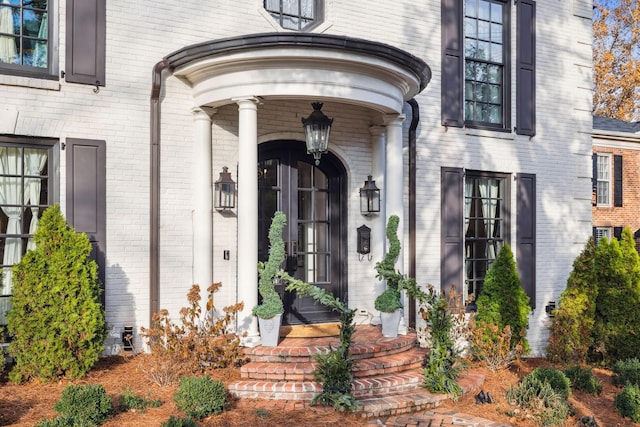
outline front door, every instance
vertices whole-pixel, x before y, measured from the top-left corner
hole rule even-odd
[[[292,276],[330,292],[341,300],[346,302],[346,253],[344,204],[341,197],[345,183],[345,171],[340,161],[331,154],[323,155],[319,166],[315,166],[313,157],[307,154],[304,142],[295,141],[278,141],[260,144],[258,172],[259,186],[258,242],[259,260],[264,261],[268,258],[268,230],[274,213],[279,210],[286,214],[287,220],[283,233],[287,258],[283,267]],[[317,304],[309,297],[297,297],[295,293],[285,292],[282,285],[277,287],[284,301],[285,309],[283,324],[293,325],[331,322],[338,320],[338,314],[324,306]]]

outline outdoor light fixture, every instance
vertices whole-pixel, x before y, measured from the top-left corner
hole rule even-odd
[[[133,351],[133,345],[134,339],[133,330],[133,326],[124,326],[124,330],[122,333],[122,338],[123,350],[128,351]]]
[[[329,137],[333,120],[320,111],[324,103],[316,102],[312,104],[314,111],[306,118],[302,118],[302,121],[305,133],[307,153],[314,156],[316,167],[320,162],[320,158],[322,154],[326,153],[328,149]]]
[[[372,180],[372,175],[368,175],[368,178],[365,182],[364,186],[360,190],[360,207],[362,215],[369,215],[373,213],[380,213],[380,191],[376,185],[374,180]]]
[[[235,208],[236,190],[235,182],[231,179],[231,175],[228,171],[228,167],[225,166],[220,174],[219,178],[214,184],[214,206],[216,210],[223,210]]]
[[[368,255],[369,262],[372,258],[370,254],[371,234],[371,229],[365,225],[361,225],[357,230],[357,251],[359,255],[359,261],[363,260],[365,255]]]
[[[554,311],[556,308],[556,302],[554,301],[549,301],[547,306],[545,306],[545,311],[549,317],[554,317]]]

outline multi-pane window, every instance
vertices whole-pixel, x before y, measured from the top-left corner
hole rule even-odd
[[[506,193],[508,182],[505,176],[479,175],[475,176],[468,174],[465,178],[464,215],[465,256],[464,271],[465,282],[464,297],[467,302],[475,301],[481,290],[486,273],[497,256],[505,241],[505,224],[507,212]]]
[[[10,307],[9,297],[12,293],[12,282],[11,267],[19,261],[27,250],[35,247],[33,236],[43,211],[50,203],[49,189],[50,185],[50,177],[49,170],[51,149],[47,146],[20,146],[1,144],[0,149],[0,255],[2,274],[2,278],[0,282],[0,325],[6,324],[6,314]]]
[[[309,29],[321,20],[322,9],[322,4],[321,0],[264,0],[264,8],[280,25],[283,29],[295,30],[299,31]]]
[[[504,127],[506,110],[505,103],[507,89],[506,78],[506,61],[507,19],[505,3],[501,1],[479,0],[466,0],[465,5],[464,30],[465,80],[464,96],[465,102],[465,122],[482,124],[494,127]]]
[[[49,53],[50,33],[49,28],[50,24],[49,14],[50,0],[1,0],[0,5],[0,68],[18,70],[45,71],[49,70]]]
[[[602,238],[605,238],[609,240],[611,240],[611,228],[605,227],[596,227],[595,230],[595,240],[596,246]]]
[[[597,154],[597,205],[611,205],[611,198],[610,194],[611,184],[611,156],[607,154]]]

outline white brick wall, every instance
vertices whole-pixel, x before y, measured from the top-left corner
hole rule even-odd
[[[546,322],[544,304],[560,296],[573,261],[588,236],[590,228],[590,188],[588,164],[580,159],[591,151],[590,20],[584,16],[584,1],[537,0],[537,135],[533,138],[440,127],[440,2],[433,0],[417,3],[406,0],[387,2],[325,0],[326,22],[320,29],[326,33],[347,35],[395,45],[427,61],[434,75],[428,87],[416,98],[420,105],[417,163],[417,282],[440,285],[440,167],[447,166],[512,173],[535,173],[537,177],[537,308],[531,319],[530,341],[536,354],[544,351]],[[150,183],[149,102],[152,67],[167,54],[190,44],[243,34],[274,31],[273,23],[260,10],[261,0],[224,0],[205,8],[200,1],[163,2],[110,0],[107,4],[107,84],[96,94],[87,86],[0,75],[0,96],[5,108],[19,110],[15,134],[65,139],[69,137],[103,139],[107,141],[107,319],[113,330],[109,344],[116,348],[123,325],[147,326],[149,317],[149,199]],[[192,281],[192,177],[194,121],[191,112],[192,102],[188,87],[172,76],[163,83],[161,143],[161,279],[160,302],[176,319]],[[358,190],[371,171],[369,126],[377,123],[370,110],[326,101],[323,111],[335,119],[331,147],[344,163],[348,174],[348,273],[350,305],[372,311],[376,281],[373,266],[383,255],[381,245],[374,246],[373,260],[359,262],[355,250],[356,228],[363,224],[379,231],[381,217],[364,218],[359,212]],[[237,253],[235,216],[224,216],[214,212],[213,264],[215,281],[224,282],[215,305],[219,307],[234,302],[237,288],[235,267],[243,268],[241,254]],[[301,135],[300,116],[310,113],[310,101],[267,100],[258,108],[259,138],[269,139],[268,135]],[[230,105],[219,108],[213,116],[213,182],[225,165],[237,181],[237,106]],[[64,64],[65,24],[64,1],[53,1],[60,17],[59,64]],[[61,189],[65,189],[65,158],[61,152]],[[222,250],[230,250],[231,260],[222,260]],[[510,233],[515,236],[515,220]],[[374,234],[373,241],[384,238]],[[62,208],[66,199],[62,190]]]

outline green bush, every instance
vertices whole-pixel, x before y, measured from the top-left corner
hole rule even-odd
[[[597,396],[601,394],[603,386],[599,379],[594,376],[590,368],[583,368],[579,366],[573,366],[564,370],[565,375],[570,379],[572,388],[578,390]]]
[[[20,262],[13,267],[13,287],[12,308],[7,314],[8,327],[13,339],[10,345],[10,352],[16,363],[10,374],[11,381],[20,382],[36,377],[48,382],[62,376],[77,378],[86,374],[96,363],[104,347],[104,341],[107,335],[103,309],[99,297],[101,291],[97,276],[97,264],[90,258],[91,244],[85,234],[79,234],[66,224],[58,206],[54,205],[45,210],[34,237],[36,248],[27,252]]]
[[[560,297],[558,307],[554,310],[550,329],[549,344],[547,348],[547,357],[551,362],[576,363],[584,363],[587,359],[588,352],[593,342],[592,332],[594,328],[597,290],[594,267],[596,250],[594,237],[590,237],[583,250],[573,263],[573,268],[567,281],[567,287]]]
[[[628,417],[636,423],[640,423],[640,386],[633,384],[629,384],[624,387],[622,391],[615,396],[614,401],[614,405],[619,414],[624,417]]]
[[[512,333],[511,348],[514,349],[518,345],[522,345],[524,353],[528,352],[529,348],[526,336],[526,332],[528,328],[528,317],[530,312],[529,297],[522,288],[519,276],[510,246],[505,243],[486,274],[483,286],[477,299],[477,309],[476,324],[481,327],[486,324],[494,324],[501,330],[508,324],[511,328]]]
[[[181,377],[178,389],[174,395],[174,400],[179,410],[183,411],[189,416],[198,419],[200,419],[212,414],[217,414],[223,411],[228,404],[227,393],[222,382],[213,380],[207,375],[202,377]]]
[[[548,367],[538,367],[529,374],[541,382],[547,382],[555,392],[561,395],[564,399],[568,398],[571,393],[571,383],[568,377],[564,373],[563,371]]]
[[[268,235],[270,244],[269,251],[269,256],[267,262],[258,262],[258,274],[259,278],[258,287],[259,293],[262,299],[262,303],[252,308],[252,314],[263,319],[270,319],[284,312],[284,307],[280,295],[275,291],[274,282],[277,273],[281,270],[281,266],[285,259],[285,254],[284,243],[282,237],[282,231],[286,223],[286,216],[283,212],[277,211],[273,216]]]
[[[169,420],[161,424],[161,427],[199,427],[199,424],[191,418],[180,418],[171,416]]]
[[[87,422],[83,422],[81,421],[77,422],[72,418],[64,416],[59,416],[53,419],[46,419],[42,420],[36,424],[36,427],[92,427],[94,424]]]
[[[127,388],[124,394],[120,396],[118,406],[119,411],[124,412],[131,410],[137,410],[143,412],[149,407],[159,407],[163,403],[159,400],[152,400],[141,397],[135,395],[131,389]]]
[[[544,426],[554,426],[563,425],[571,413],[571,407],[567,401],[562,395],[555,391],[549,383],[541,380],[530,374],[528,374],[517,387],[512,387],[507,391],[506,396],[507,402],[520,408],[521,412],[525,417],[530,416],[534,417],[539,425]]]
[[[86,385],[70,385],[63,390],[60,401],[55,404],[54,408],[61,417],[73,420],[75,424],[80,423],[83,425],[99,425],[105,422],[111,414],[112,410],[112,403],[104,388],[101,384],[90,384]]]
[[[612,379],[613,385],[622,386],[626,384],[640,385],[640,361],[636,358],[632,358],[615,362],[612,367],[613,375]]]

